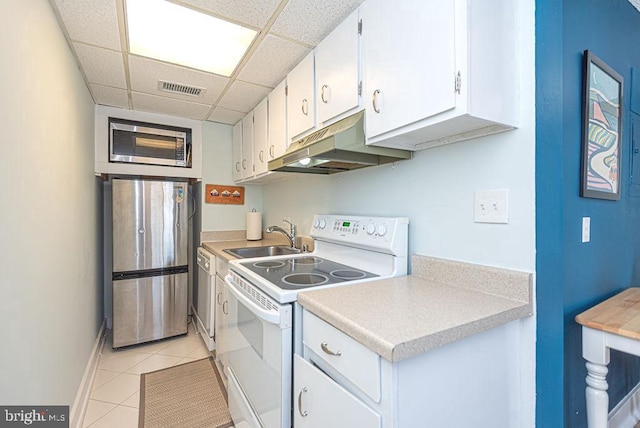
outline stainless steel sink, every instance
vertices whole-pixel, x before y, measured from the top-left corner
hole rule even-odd
[[[298,249],[286,246],[263,246],[261,247],[246,247],[230,249],[225,249],[224,251],[238,258],[250,258],[294,254],[301,253]]]

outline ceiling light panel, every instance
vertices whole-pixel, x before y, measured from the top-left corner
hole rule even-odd
[[[255,31],[167,1],[159,0],[127,0],[127,17],[129,49],[131,53],[193,68],[225,76],[231,75],[256,35]]]

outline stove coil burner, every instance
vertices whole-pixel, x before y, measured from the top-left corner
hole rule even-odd
[[[289,259],[289,262],[294,265],[298,264],[301,265],[315,265],[323,262],[324,260],[320,258],[310,256],[306,256],[306,257],[293,258]]]
[[[339,279],[352,280],[363,278],[366,276],[366,273],[361,271],[345,269],[336,270],[331,272],[330,275]]]
[[[320,274],[314,273],[295,273],[284,276],[281,280],[286,283],[286,284],[303,287],[322,285],[328,281],[328,277]]]
[[[285,265],[285,263],[281,261],[259,261],[259,262],[252,263],[255,267],[268,269],[277,268],[281,267]]]

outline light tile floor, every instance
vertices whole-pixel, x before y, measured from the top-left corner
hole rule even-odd
[[[140,374],[157,370],[211,356],[200,336],[195,330],[191,322],[187,335],[144,344],[127,347],[116,351],[112,350],[112,342],[110,332],[104,347],[99,362],[83,424],[83,427],[99,428],[108,427],[134,428],[138,426],[138,411],[140,396]]]

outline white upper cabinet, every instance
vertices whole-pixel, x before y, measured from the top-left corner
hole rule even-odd
[[[509,0],[480,1],[450,0],[418,2],[406,0],[391,2],[384,0],[368,0],[361,6],[362,32],[362,47],[364,67],[364,98],[368,144],[414,149],[420,149],[481,136],[510,129],[517,125],[518,98],[516,53],[515,46],[517,26],[513,3]]]
[[[268,140],[267,161],[270,161],[283,155],[288,146],[287,141],[287,109],[286,80],[284,80],[268,95]]]
[[[232,176],[234,183],[242,179],[242,125],[242,121],[238,121],[233,128],[232,156],[233,167],[232,170]]]
[[[255,166],[254,175],[259,175],[267,172],[268,154],[268,99],[266,98],[256,106],[253,112],[254,117],[253,121],[254,127],[254,164]]]
[[[315,126],[315,84],[314,61],[314,52],[312,51],[288,74],[287,79],[288,92],[287,101],[288,129],[288,136],[293,140],[301,134],[311,129]]]
[[[361,98],[358,91],[361,78],[359,63],[360,40],[359,29],[359,10],[355,10],[316,47],[315,54],[316,88],[316,98],[318,125],[322,125],[343,113],[348,112],[359,107]]]
[[[254,150],[253,146],[254,140],[254,135],[253,110],[242,119],[242,158],[241,167],[242,179],[246,179],[252,177],[254,174]]]

